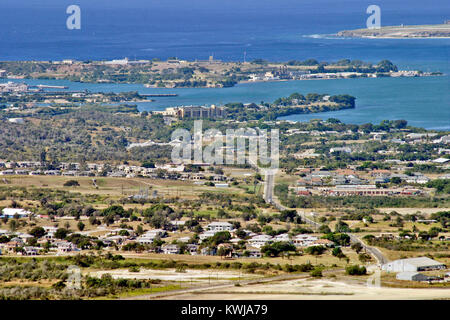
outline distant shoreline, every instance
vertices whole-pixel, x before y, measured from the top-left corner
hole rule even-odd
[[[338,32],[335,36],[342,37],[347,37],[381,39],[450,39],[450,24],[441,24],[437,25],[420,25],[402,26],[404,25],[396,26],[387,26],[376,29],[364,29],[346,30]]]

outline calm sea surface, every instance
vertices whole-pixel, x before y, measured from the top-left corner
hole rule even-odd
[[[449,57],[450,39],[337,39],[331,36],[339,30],[365,27],[366,9],[372,2],[361,0],[276,0],[230,0],[226,1],[196,0],[189,1],[175,0],[78,1],[82,11],[82,30],[66,30],[66,8],[73,2],[68,0],[24,1],[2,0],[0,4],[0,60],[59,60],[67,58],[82,60],[97,60],[118,58],[143,59],[177,57],[187,59],[207,59],[209,55],[222,60],[244,60],[244,53],[248,62],[257,58],[279,61],[313,58],[323,61],[332,61],[345,58],[376,62],[387,58],[403,69],[419,69],[425,71],[443,71],[446,76],[420,78],[325,80],[260,83],[247,84],[225,89],[151,89],[138,85],[105,85],[68,83],[71,90],[86,89],[93,91],[122,91],[137,90],[142,93],[171,92],[180,94],[175,98],[158,98],[156,102],[140,103],[140,110],[159,110],[173,105],[272,101],[277,98],[296,92],[306,93],[313,92],[334,94],[347,93],[357,97],[357,109],[310,115],[297,115],[286,118],[293,120],[303,121],[313,118],[338,118],[347,123],[377,123],[384,119],[406,119],[412,125],[433,129],[450,130],[450,70]],[[450,2],[446,0],[419,1],[382,0],[376,2],[382,8],[382,25],[441,23],[450,17]],[[36,83],[64,83],[40,80]]]

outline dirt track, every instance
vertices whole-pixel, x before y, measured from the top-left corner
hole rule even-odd
[[[213,289],[176,295],[177,300],[189,299],[198,300],[209,299],[216,300],[227,300],[264,299],[277,300],[281,299],[290,300],[406,300],[450,299],[450,290],[441,288],[420,289],[390,288],[385,287],[377,288],[370,288],[363,284],[351,284],[339,281],[298,279],[296,280],[288,280],[275,283],[259,284],[249,286],[222,288],[218,287]],[[172,297],[162,297],[162,299],[174,299],[173,295]]]

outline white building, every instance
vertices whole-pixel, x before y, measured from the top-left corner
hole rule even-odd
[[[179,253],[179,249],[178,245],[173,244],[169,244],[167,245],[163,245],[161,248],[163,254],[177,254]]]
[[[105,64],[108,65],[127,65],[129,62],[128,58],[123,58],[125,59],[116,59],[109,61],[102,62]]]
[[[207,227],[208,230],[213,231],[217,231],[215,232],[222,231],[230,231],[233,229],[233,225],[227,222],[211,222]]]
[[[450,135],[445,135],[447,136],[442,136],[441,138],[434,140],[433,139],[433,143],[443,143],[447,144],[450,143]]]
[[[55,246],[56,244],[58,254],[61,254],[70,252],[74,251],[78,251],[78,249],[75,244],[72,243],[67,241],[62,240],[55,243]]]
[[[390,272],[414,272],[430,270],[445,269],[446,267],[444,264],[434,260],[427,257],[416,257],[418,258],[401,259],[392,261],[382,265],[382,270]]]
[[[141,236],[136,239],[139,244],[152,244],[155,238],[154,236],[143,235]]]
[[[150,230],[146,232],[140,236],[136,239],[138,243],[143,244],[152,244],[156,237],[157,238],[161,238],[166,236],[167,234],[168,233],[164,230],[160,229],[153,229],[155,230]]]
[[[260,248],[269,243],[272,242],[273,238],[271,236],[267,235],[257,235],[248,240],[249,245],[256,248]]]
[[[58,228],[53,226],[43,226],[43,229],[46,231],[44,232],[50,233],[48,232],[53,232],[53,233],[57,231]]]
[[[439,158],[431,161],[434,163],[443,164],[449,161],[450,161],[450,159],[444,158]]]
[[[166,231],[162,229],[153,229],[155,230],[150,230],[146,232],[145,231],[145,235],[150,236],[163,238],[163,237],[167,236],[167,231]]]
[[[209,230],[204,232],[200,234],[199,235],[199,239],[202,241],[208,238],[214,236],[217,232],[221,232],[219,231],[217,231]]]
[[[291,240],[289,234],[285,233],[277,235],[274,237],[273,236],[273,241],[276,242],[290,242]]]
[[[10,118],[9,117],[8,122],[18,124],[24,124],[25,122],[26,121],[22,118]]]
[[[350,147],[336,147],[334,148],[330,148],[330,153],[337,152],[351,153],[352,151]]]
[[[173,227],[177,228],[184,227],[186,221],[178,220],[173,220],[175,221],[170,221],[170,223]]]
[[[27,217],[31,214],[33,214],[30,212],[20,208],[4,208],[2,211],[2,216],[1,214],[0,218],[6,217],[11,218],[17,217],[22,218]]]
[[[32,246],[26,246],[24,247],[23,248],[23,255],[31,256],[38,255],[39,251],[41,250],[41,248]]]
[[[299,234],[292,239],[293,244],[297,247],[307,247],[313,245],[318,239],[317,237],[305,234]]]

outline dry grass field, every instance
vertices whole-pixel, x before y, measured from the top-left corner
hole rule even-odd
[[[158,196],[173,197],[194,198],[200,194],[205,192],[238,193],[244,193],[242,189],[230,186],[229,188],[218,188],[200,185],[197,185],[190,181],[182,181],[154,179],[138,178],[86,177],[39,176],[12,176],[7,178],[8,184],[0,181],[0,186],[34,187],[39,188],[59,189],[84,194],[90,194],[105,195],[111,197],[119,197],[138,194],[140,189],[149,188],[150,195],[155,190]],[[81,185],[78,187],[64,187],[64,183],[70,180],[76,180]],[[95,186],[93,182],[94,178],[97,181]]]

